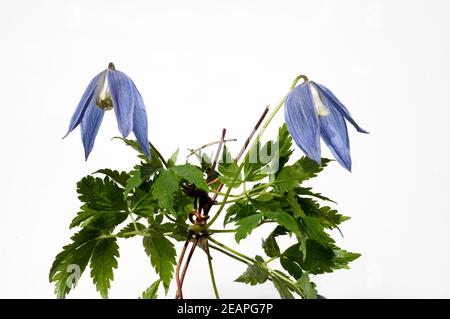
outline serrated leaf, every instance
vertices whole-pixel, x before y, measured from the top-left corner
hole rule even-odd
[[[90,265],[91,269],[91,273],[90,273],[97,290],[101,294],[102,298],[108,298],[108,291],[110,287],[110,282],[114,279],[113,270],[118,268],[118,264],[117,259],[119,256],[119,246],[117,245],[116,238],[106,238],[102,239],[99,239],[96,244],[92,255]]]
[[[142,224],[138,222],[134,223],[130,223],[124,227],[117,233],[117,237],[124,238],[130,238],[135,236],[137,235],[132,232],[136,232],[136,227],[138,231],[142,231],[146,229],[146,227]],[[129,234],[132,233],[134,234]]]
[[[127,198],[129,193],[134,189],[138,187],[142,184],[141,171],[139,167],[136,168],[130,172],[130,176],[127,180],[126,185],[124,191],[124,196],[125,200]]]
[[[252,182],[258,181],[266,177],[269,172],[268,165],[273,160],[274,154],[272,154],[273,146],[273,141],[268,141],[262,148],[260,143],[255,144],[248,152],[244,160],[243,173],[245,181]]]
[[[168,166],[169,168],[173,167],[176,163],[178,156],[179,152],[179,148],[177,148],[175,152],[171,155],[167,162],[168,162]]]
[[[156,167],[161,168],[163,165],[160,159],[157,151],[155,151],[154,146],[150,146],[150,160],[143,151],[139,143],[135,140],[123,139],[125,138],[119,137],[115,137],[112,139],[117,139],[121,140],[126,143],[125,144],[129,146],[135,150],[139,153],[138,157],[148,163],[152,163],[152,165]]]
[[[96,239],[101,235],[98,230],[85,228],[72,236],[72,243],[63,247],[63,250],[56,256],[49,273],[49,281],[55,283],[55,292],[58,298],[64,298],[71,290],[77,284],[78,280],[84,271],[90,259],[96,244]]]
[[[331,243],[334,243],[334,240],[325,232],[323,227],[321,224],[319,219],[314,217],[305,216],[302,219],[305,225],[307,234],[309,238],[325,246],[326,246]]]
[[[320,199],[324,201],[328,201],[333,203],[337,203],[336,202],[325,196],[319,193],[312,192],[312,188],[306,187],[298,187],[294,189],[294,192],[299,195],[305,195],[313,197]]]
[[[257,213],[257,211],[249,201],[245,200],[238,200],[237,202],[227,208],[227,212],[224,219],[224,226],[231,222],[235,222],[243,218],[253,215]]]
[[[333,261],[335,265],[334,268],[337,269],[349,269],[348,264],[349,263],[355,260],[361,256],[362,255],[358,253],[354,253],[339,249],[335,249],[334,252],[335,257],[334,255]]]
[[[284,270],[285,269],[293,278],[298,279],[301,277],[303,272],[299,264],[294,260],[288,258],[284,256],[283,255],[280,259],[280,263]]]
[[[258,264],[250,264],[245,272],[234,281],[239,282],[240,282],[252,285],[261,284],[267,281],[268,277],[268,273],[266,268],[264,268],[261,264],[257,263]]]
[[[315,289],[315,285],[314,283],[310,281],[309,275],[307,273],[303,273],[303,274],[298,280],[296,284],[297,287],[300,291],[306,300],[307,299],[317,299],[317,290]]]
[[[287,129],[287,128],[286,124],[284,124],[279,128],[278,135],[277,143],[278,153],[278,168],[276,172],[277,173],[286,165],[293,151],[291,148],[292,146],[292,139]]]
[[[157,299],[157,294],[159,286],[161,280],[159,279],[157,280],[143,292],[141,298],[144,299]]]
[[[296,162],[292,165],[283,167],[277,175],[273,183],[274,186],[280,193],[290,190],[294,189],[300,185],[303,182],[311,178],[316,177],[319,172],[321,172],[326,165],[329,161],[328,159],[322,158],[322,167],[313,161],[306,157],[302,157],[301,159]]]
[[[236,223],[237,229],[236,227],[235,238],[236,242],[238,243],[243,239],[247,237],[253,230],[253,229],[257,227],[262,218],[262,214],[255,214],[238,220]]]
[[[95,173],[99,173],[109,177],[112,180],[124,188],[129,177],[129,174],[125,172],[120,172],[106,168],[107,169],[101,169],[96,171]]]
[[[265,252],[268,257],[275,257],[280,255],[280,249],[278,245],[275,237],[277,237],[272,233],[266,238],[267,239],[262,241],[262,246]]]
[[[218,170],[221,175],[219,179],[224,185],[231,186],[232,183],[234,187],[239,187],[242,183],[242,175],[239,169],[239,167],[235,159],[234,160],[225,145],[222,154],[222,159],[219,163]],[[234,178],[235,182],[233,183]]]
[[[333,262],[334,254],[332,249],[324,246],[318,243],[313,240],[308,239],[306,242],[306,247],[307,251],[306,258],[303,257],[303,254],[300,249],[300,244],[296,244],[290,247],[283,252],[283,256],[297,263],[304,270],[312,274],[319,274],[333,271],[334,261]]]
[[[154,233],[150,233],[149,236],[144,237],[143,242],[144,247],[145,251],[150,258],[152,265],[155,269],[163,283],[166,293],[167,293],[173,275],[174,267],[176,263],[175,257],[176,255],[176,251],[173,244],[165,237],[159,234]]]
[[[80,201],[86,203],[87,207],[94,210],[103,211],[127,211],[127,206],[123,198],[123,193],[122,189],[118,187],[116,183],[111,181],[108,177],[103,179],[99,178],[95,178],[89,175],[81,179],[77,184],[77,191]]]
[[[294,217],[293,217],[284,211],[280,210],[276,211],[270,212],[263,212],[264,216],[271,219],[275,220],[276,222],[284,227],[288,230],[293,233],[299,237],[302,237],[303,235],[300,231],[298,224]]]
[[[172,169],[178,177],[186,179],[186,180],[191,183],[196,185],[195,186],[208,192],[209,188],[207,184],[204,179],[202,171],[197,167],[193,165],[189,164],[185,164],[183,165],[174,166],[170,169]]]
[[[281,280],[278,277],[274,276],[272,277],[272,281],[279,294],[282,299],[294,299],[294,297],[290,291],[288,286]]]
[[[161,171],[153,185],[152,190],[152,195],[158,202],[160,207],[168,211],[173,211],[173,194],[179,189],[178,184],[178,180],[175,174],[172,170],[161,170]]]

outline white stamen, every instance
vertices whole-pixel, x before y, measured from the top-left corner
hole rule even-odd
[[[106,71],[98,83],[96,98],[96,103],[98,107],[104,110],[110,110],[113,108],[113,104],[109,86],[108,76]]]
[[[314,104],[316,108],[318,116],[325,116],[329,115],[330,112],[328,107],[323,102],[320,94],[314,84],[309,83],[311,90]]]

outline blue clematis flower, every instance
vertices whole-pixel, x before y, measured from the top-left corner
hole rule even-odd
[[[368,133],[355,122],[346,108],[329,89],[322,85],[306,79],[306,81],[292,90],[288,95],[285,104],[285,119],[288,130],[299,148],[304,152],[306,156],[320,164],[321,164],[321,159],[320,136],[324,140],[338,162],[349,171],[351,171],[351,163],[350,148],[346,120],[350,122],[358,132],[364,133]]]
[[[105,111],[114,109],[118,124],[119,130],[123,138],[126,138],[132,130],[136,138],[146,155],[150,158],[150,148],[148,140],[148,126],[146,110],[142,97],[131,79],[125,73],[115,70],[113,63],[110,63],[107,69],[95,76],[89,84],[82,97],[71,119],[68,131],[64,138],[78,126],[81,124],[81,132],[85,153],[85,158],[87,159],[94,145],[94,142],[103,119]]]

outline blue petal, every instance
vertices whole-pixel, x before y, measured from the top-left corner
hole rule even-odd
[[[94,145],[95,140],[104,115],[104,111],[98,107],[97,107],[95,103],[95,99],[92,99],[81,122],[81,129],[82,141],[84,146],[85,154],[86,161]]]
[[[363,133],[368,134],[369,132],[360,127],[353,119],[349,111],[348,110],[338,99],[329,89],[322,85],[311,81],[311,82],[317,86],[320,93],[330,100],[333,104],[344,117],[354,126],[357,131]]]
[[[69,128],[66,134],[63,138],[67,137],[69,133],[73,131],[80,123],[85,113],[86,109],[90,103],[94,94],[99,79],[105,71],[103,71],[92,79],[85,91],[70,121]]]
[[[330,149],[337,161],[345,168],[349,171],[351,171],[351,165],[352,165],[350,153],[350,148],[347,127],[344,118],[340,112],[335,108],[333,102],[322,96],[322,100],[327,107],[329,112],[327,115],[319,116],[319,123],[321,136]]]
[[[132,130],[133,128],[134,99],[135,91],[131,81],[127,75],[122,72],[114,70],[109,69],[107,74],[109,83],[109,87],[111,94],[113,102],[119,130],[122,136],[126,138]]]
[[[291,91],[288,96],[285,103],[285,119],[288,130],[299,148],[311,159],[321,165],[321,158],[320,141],[318,117],[316,110],[308,82],[298,86]]]
[[[133,82],[133,86],[135,90],[135,104],[133,120],[134,120],[133,127],[133,132],[138,142],[146,155],[150,160],[150,148],[148,138],[148,123],[146,111],[144,103],[142,97]]]

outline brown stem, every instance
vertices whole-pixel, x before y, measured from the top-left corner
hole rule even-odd
[[[209,181],[211,178],[212,174],[213,174],[218,162],[221,151],[225,140],[226,131],[225,127],[222,131],[221,139],[220,140],[216,153],[215,158],[212,165],[207,177],[206,182],[210,182]]]
[[[185,242],[178,261],[177,264],[175,274],[177,286],[176,299],[181,299],[183,298],[182,291],[182,282],[180,279],[179,273],[184,257],[186,251],[192,237],[192,232],[190,231],[187,238]]]
[[[176,295],[176,299],[183,299],[182,286],[183,285],[187,270],[194,252],[200,238],[201,237],[197,237],[192,246],[188,256],[182,272],[181,277],[177,276],[177,287],[178,287]],[[179,274],[179,267],[177,264],[178,276]],[[184,246],[187,247],[187,245]],[[182,263],[178,264],[181,265],[181,264]],[[186,251],[185,249],[184,252]]]
[[[251,133],[250,134],[247,139],[236,158],[236,162],[238,162],[245,151],[254,135],[262,123],[267,114],[269,110],[269,105],[268,107],[267,105],[262,114]],[[213,203],[216,200],[219,195],[218,193],[220,192],[224,185],[225,184],[220,184],[217,189],[217,193],[215,193],[211,199]],[[205,215],[209,213],[210,207],[205,213]],[[214,180],[209,183],[211,184],[217,180],[219,179]]]

